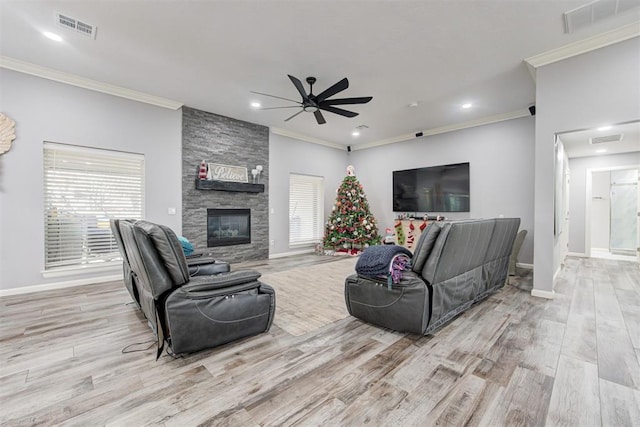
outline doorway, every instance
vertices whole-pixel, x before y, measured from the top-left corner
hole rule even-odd
[[[640,189],[638,185],[639,168],[632,167],[630,168],[619,168],[590,171],[591,185],[590,204],[591,217],[590,245],[588,253],[591,257],[624,260],[636,260],[639,230],[638,206],[640,202]]]

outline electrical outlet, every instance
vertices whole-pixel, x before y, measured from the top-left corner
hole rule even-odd
[[[168,215],[176,215],[176,211],[177,212],[175,207],[169,207],[168,210]]]
[[[271,246],[275,246],[275,240],[271,240],[270,243]]]

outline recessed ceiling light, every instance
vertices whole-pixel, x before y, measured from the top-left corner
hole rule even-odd
[[[606,131],[611,129],[613,127],[609,125],[606,126],[603,126],[596,129],[599,131]]]
[[[415,101],[408,104],[408,107],[413,108],[415,108],[419,106],[419,102],[417,101]]]
[[[369,128],[369,126],[362,124],[363,125],[355,126],[357,127],[353,130],[352,135],[354,137],[358,137],[362,133],[360,132]]]
[[[472,103],[464,103],[466,104],[462,104],[461,107],[463,109],[468,109],[472,107]]]
[[[56,34],[51,32],[46,31],[42,33],[44,34],[43,35],[51,40],[55,41],[60,42],[63,40],[62,37]]]
[[[262,105],[258,102],[254,101],[250,103],[251,107],[254,108],[260,108],[261,106]]]
[[[605,149],[598,149],[594,152],[599,153],[604,153],[608,151]]]

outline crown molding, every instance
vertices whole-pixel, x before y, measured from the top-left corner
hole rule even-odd
[[[273,133],[278,135],[300,140],[329,147],[337,149],[346,151],[347,150],[346,146],[332,142],[316,138],[275,127],[271,127],[270,130]]]
[[[0,67],[11,70],[83,88],[157,106],[174,110],[181,108],[183,104],[179,102],[160,97],[101,82],[66,73],[4,56],[0,56]]]
[[[404,141],[455,131],[514,119],[530,116],[528,109],[523,109],[505,113],[486,117],[451,125],[420,131],[417,132],[422,132],[422,136],[416,137],[416,133],[406,134],[383,140],[366,143],[356,146],[352,146],[352,151],[364,149],[391,144]]]
[[[390,138],[382,140],[365,143],[354,146],[351,147],[352,151],[356,151],[375,147],[380,146],[406,141],[412,139],[416,139],[415,133],[408,134],[404,134],[400,135]]]
[[[579,41],[536,55],[524,59],[525,63],[535,69],[536,68],[550,64],[582,54],[639,36],[640,36],[640,21],[635,22]]]

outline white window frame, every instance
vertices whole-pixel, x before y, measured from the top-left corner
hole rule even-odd
[[[43,155],[44,243],[45,261],[43,277],[54,277],[76,273],[80,270],[108,270],[121,266],[122,260],[108,221],[112,219],[143,219],[145,202],[145,168],[144,155],[132,153],[49,142],[43,142]]]
[[[317,176],[290,173],[289,180],[289,247],[296,247],[314,245],[321,241],[323,237],[324,213],[324,178]]]

